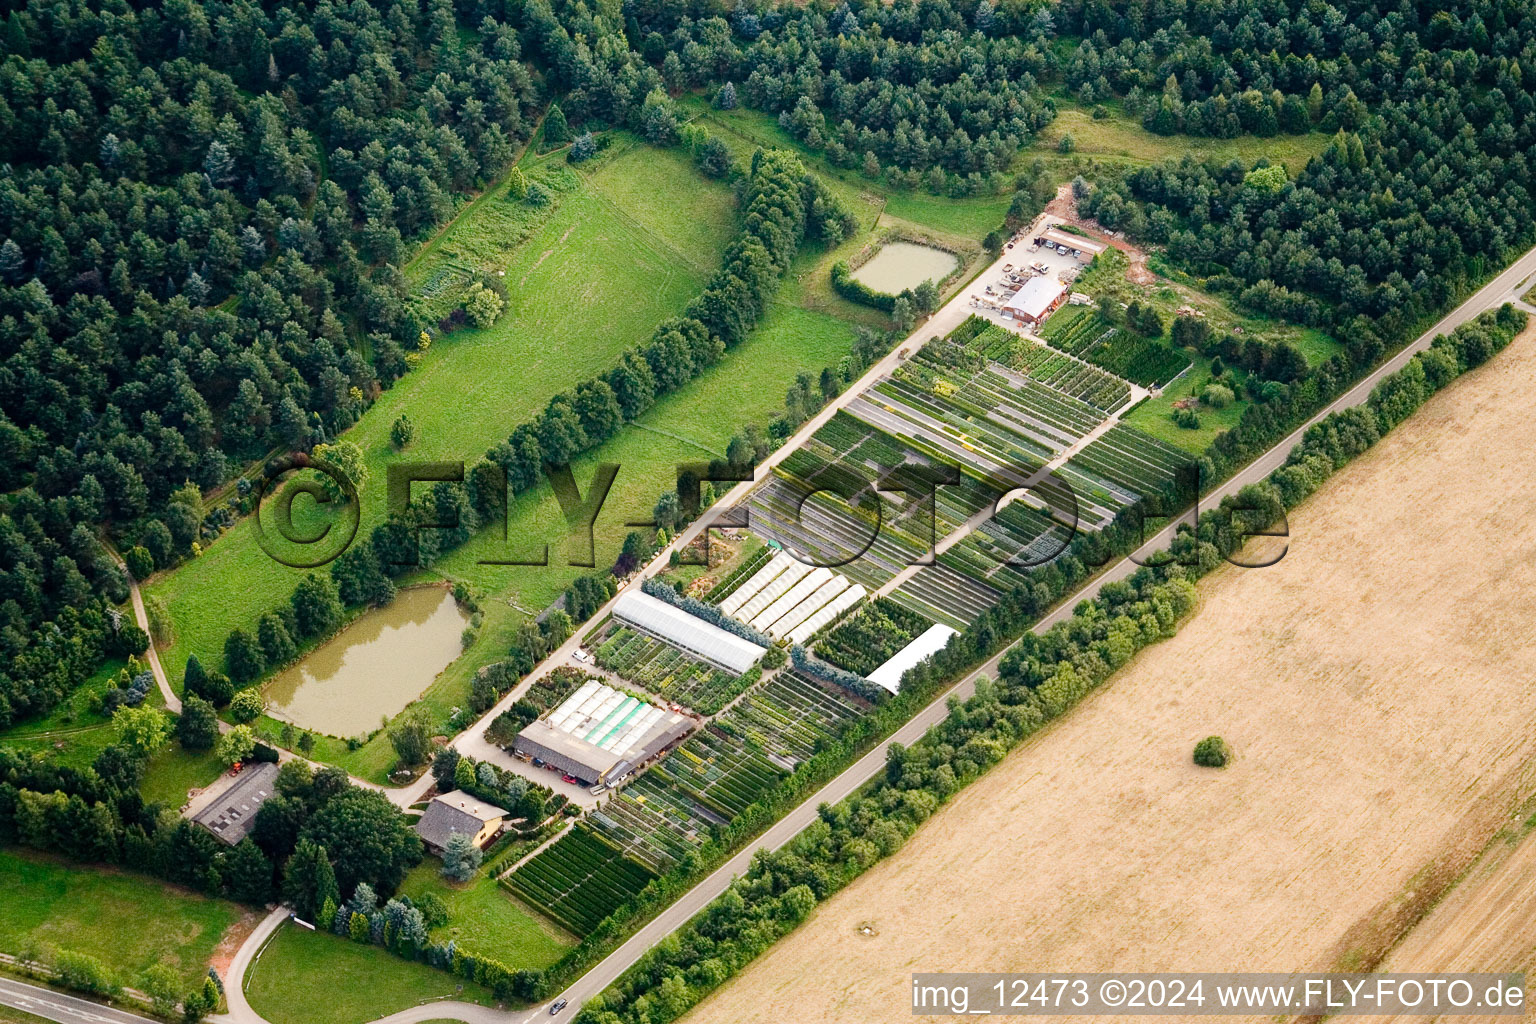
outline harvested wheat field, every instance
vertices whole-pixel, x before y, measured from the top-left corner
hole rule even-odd
[[[1525,828],[1512,829],[1510,837],[1497,839],[1449,895],[1418,924],[1384,962],[1381,969],[1394,972],[1423,972],[1437,970],[1504,972],[1523,971],[1530,977],[1536,974],[1536,834],[1529,833],[1529,822]],[[1420,1016],[1376,1018],[1382,1022],[1468,1021],[1467,1017]]]
[[[1292,517],[1290,554],[1270,569],[1223,568],[1201,584],[1202,606],[1176,637],[1146,652],[1057,725],[1023,746],[929,821],[906,847],[814,913],[807,923],[689,1015],[693,1024],[907,1021],[912,971],[1371,969],[1468,866],[1536,788],[1536,500],[1536,424],[1527,397],[1536,369],[1536,331],[1528,330],[1492,363],[1460,380],[1333,480]],[[1189,758],[1195,741],[1217,732],[1232,745],[1237,759],[1221,772],[1194,767]],[[1426,947],[1416,969],[1456,965],[1454,941]],[[873,938],[855,931],[866,920],[877,925]]]

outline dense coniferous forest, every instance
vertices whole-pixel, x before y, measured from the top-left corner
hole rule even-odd
[[[1036,78],[1055,67],[1049,47],[1052,16],[1034,5],[980,3],[973,8],[940,0],[800,6],[742,4],[724,15],[712,4],[637,1],[626,5],[630,33],[643,53],[679,86],[729,82],[742,103],[775,114],[792,135],[840,166],[857,167],[873,178],[888,167],[899,184],[929,183],[963,192],[980,190],[983,181],[1007,170],[1018,148],[1053,117],[1054,107],[1037,90]],[[947,186],[952,175],[964,180]]]
[[[305,4],[187,3],[145,7],[109,2],[9,5],[0,42],[0,333],[0,488],[14,492],[0,521],[0,592],[6,623],[0,634],[0,722],[49,709],[114,644],[131,646],[99,612],[99,596],[122,600],[125,581],[90,532],[104,523],[124,546],[142,545],[160,567],[184,556],[204,531],[197,489],[219,486],[239,464],[275,448],[304,449],[351,426],[376,391],[406,371],[403,347],[421,330],[405,314],[399,265],[413,240],[451,214],[454,198],[502,170],[536,122],[536,94],[514,28],[490,16],[461,34],[451,3]]]

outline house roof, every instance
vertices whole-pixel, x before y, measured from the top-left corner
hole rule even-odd
[[[1108,246],[1103,243],[1088,237],[1076,235],[1053,227],[1042,232],[1041,238],[1061,244],[1065,244],[1082,252],[1097,254],[1103,252]]]
[[[443,848],[454,834],[460,833],[475,837],[487,823],[502,818],[508,813],[503,809],[487,803],[460,789],[434,798],[414,827],[418,834],[432,846]]]
[[[264,762],[248,766],[222,794],[193,816],[192,820],[203,826],[229,845],[238,845],[250,831],[260,807],[275,791],[275,779],[279,771],[277,763]]]
[[[1067,288],[1058,281],[1042,276],[1032,278],[1021,287],[1002,307],[1004,311],[1013,311],[1037,319],[1044,314],[1051,305],[1066,292]]]

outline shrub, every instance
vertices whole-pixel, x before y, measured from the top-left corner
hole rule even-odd
[[[412,441],[414,437],[414,427],[406,414],[402,413],[393,424],[391,430],[391,444],[397,451],[405,449]]]
[[[567,157],[568,162],[575,163],[583,162],[597,154],[597,143],[591,132],[585,132],[573,142]]]
[[[1174,423],[1181,428],[1190,429],[1199,429],[1200,425],[1199,416],[1193,408],[1176,408],[1172,415]]]
[[[475,327],[483,329],[493,325],[503,312],[505,303],[501,296],[478,281],[472,284],[465,294],[462,305],[467,317]]]
[[[1201,740],[1194,746],[1193,757],[1194,763],[1203,767],[1220,768],[1225,766],[1231,759],[1231,753],[1230,749],[1222,737],[1214,735]]]
[[[128,550],[124,556],[126,567],[135,580],[141,581],[147,578],[153,571],[155,566],[154,561],[149,551],[144,546],[135,546]]]
[[[1212,383],[1206,386],[1200,394],[1200,401],[1211,408],[1216,409],[1222,409],[1228,406],[1234,400],[1235,396],[1232,390],[1224,385]]]
[[[761,660],[761,664],[764,669],[775,669],[783,666],[787,660],[787,656],[785,652],[782,648],[776,646],[768,649]]]
[[[266,708],[266,703],[259,690],[254,687],[239,690],[232,698],[229,705],[229,716],[235,723],[246,723],[252,721],[264,712]]]

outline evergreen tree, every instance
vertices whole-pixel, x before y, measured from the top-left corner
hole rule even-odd
[[[323,847],[301,837],[285,868],[282,892],[283,900],[291,905],[302,919],[314,921],[328,899],[334,905],[341,900],[334,870]]]
[[[570,140],[570,130],[565,116],[558,103],[553,103],[550,107],[543,126],[544,138],[545,142],[553,146],[562,145]]]
[[[482,860],[482,853],[474,844],[472,836],[462,833],[456,833],[448,839],[442,857],[442,876],[461,883],[469,881],[480,867]]]

